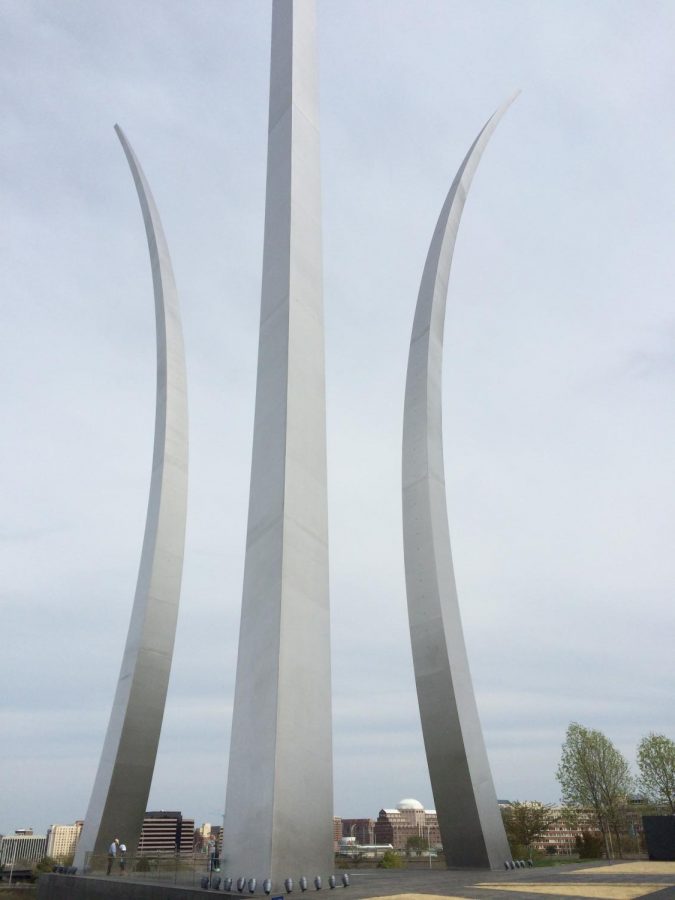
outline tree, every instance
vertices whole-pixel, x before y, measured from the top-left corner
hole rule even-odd
[[[418,856],[423,852],[428,850],[429,846],[427,839],[421,836],[413,835],[407,838],[406,845],[406,849],[407,853],[416,852]]]
[[[580,859],[599,859],[602,855],[602,849],[603,839],[598,835],[585,830],[581,835],[577,835],[575,839],[576,848]]]
[[[637,756],[638,765],[640,772],[640,787],[652,801],[668,803],[672,814],[675,814],[675,742],[663,735],[650,733],[647,737],[643,738],[638,747]]]
[[[54,858],[47,856],[43,856],[32,868],[32,879],[36,879],[39,875],[52,872],[57,863],[57,862]]]
[[[516,853],[516,847],[522,847],[531,858],[532,844],[545,833],[554,818],[554,814],[551,805],[537,802],[522,803],[515,801],[502,809],[502,815],[507,837],[513,853]]]
[[[606,736],[599,731],[588,729],[577,723],[571,723],[567,730],[565,743],[562,748],[562,757],[556,774],[562,790],[563,803],[572,807],[589,809],[595,814],[599,828],[603,836],[608,858],[612,855],[610,850],[612,834],[616,838],[618,855],[622,856],[621,832],[622,816],[626,799],[634,786],[627,761]]]

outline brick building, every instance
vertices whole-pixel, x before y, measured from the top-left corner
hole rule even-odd
[[[350,837],[355,839],[356,844],[361,845],[372,845],[376,843],[375,834],[375,820],[368,818],[343,818],[340,837]]]
[[[418,837],[426,840],[430,848],[438,849],[442,846],[436,810],[425,810],[421,803],[413,799],[404,799],[399,802],[396,809],[381,809],[377,820],[374,824],[375,843],[382,845],[390,844],[397,850],[406,850],[409,838]],[[367,820],[342,820],[346,821],[369,821]]]
[[[338,843],[342,835],[342,821],[343,821],[341,817],[333,816],[333,834],[334,850],[337,851]]]
[[[562,806],[556,806],[551,809],[552,815],[551,821],[546,830],[532,845],[533,849],[541,853],[553,852],[557,855],[571,856],[577,853],[576,842],[577,836],[581,836],[583,832],[600,835],[595,815],[587,810],[577,810],[575,818],[575,823],[571,825],[569,817],[565,816],[566,809]],[[511,805],[510,801],[499,801],[500,808],[504,810]],[[524,804],[529,805],[530,801]]]

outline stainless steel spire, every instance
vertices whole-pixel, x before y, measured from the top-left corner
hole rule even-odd
[[[87,854],[104,854],[116,835],[125,841],[129,855],[134,855],[140,834],[152,779],[165,704],[174,643],[181,584],[185,536],[187,495],[188,431],[185,359],[178,301],[167,245],[153,197],[139,164],[122,130],[116,126],[137,190],[146,231],[153,277],[157,343],[157,381],[154,449],[146,526],[134,603],[117,688],[100,761],[74,862],[82,872]]]
[[[420,286],[411,339],[405,398],[403,445],[403,510],[404,548],[409,619],[416,682],[425,747],[446,862],[449,867],[501,867],[510,854],[498,806],[477,710],[463,635],[452,562],[445,491],[442,434],[442,361],[445,309],[453,251],[466,196],[483,151],[495,127],[514,98],[510,99],[491,117],[474,142],[455,177],[440,214],[430,246]]]
[[[327,876],[333,868],[331,704],[322,263],[315,7],[313,0],[275,0],[273,7],[265,229],[256,404],[242,608],[224,828],[224,866],[229,876],[272,880],[274,890],[281,890],[285,878]]]

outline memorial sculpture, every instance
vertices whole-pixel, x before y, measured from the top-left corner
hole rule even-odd
[[[146,231],[153,277],[157,347],[157,379],[154,448],[146,525],[135,598],[119,677],[104,745],[74,862],[80,871],[105,857],[106,849],[115,835],[123,835],[129,856],[133,856],[139,840],[152,779],[165,704],[174,644],[183,564],[187,502],[188,424],[185,363],[179,305],[167,245],[155,203],[143,172],[122,130],[116,126],[137,190]]]
[[[442,369],[445,310],[452,257],[461,216],[468,191],[485,146],[514,96],[490,118],[472,145],[456,175],[439,216],[424,267],[412,329],[405,395],[403,441],[403,520],[406,581],[409,621],[417,692],[426,754],[445,858],[448,867],[498,868],[511,856],[501,818],[478,715],[464,640],[453,569],[447,513],[442,436]]]
[[[223,837],[225,883],[279,891],[313,883],[318,890],[333,868],[331,698],[322,261],[315,1],[273,0],[265,229],[256,400],[241,620]],[[451,867],[497,868],[510,856],[482,735],[465,648],[452,564],[445,491],[441,420],[441,388],[444,318],[452,256],[465,199],[483,150],[511,99],[485,125],[462,163],[441,211],[425,264],[412,331],[405,399],[403,446],[403,518],[407,596],[415,675],[427,758],[446,862]],[[157,395],[152,477],[140,570],[122,665],[103,750],[75,859],[80,872],[104,855],[113,834],[123,834],[130,857],[136,852],[150,789],[163,716],[175,636],[185,539],[188,444],[184,351],[177,296],[165,238],[149,187],[127,139],[116,125],[139,195],[151,258],[157,329]]]
[[[315,6],[313,0],[277,0],[273,3],[266,201],[257,384],[242,606],[224,825],[224,864],[229,876],[271,880],[273,891],[283,890],[284,879],[327,877],[333,868],[331,695],[329,613],[324,347],[317,71],[315,40]]]

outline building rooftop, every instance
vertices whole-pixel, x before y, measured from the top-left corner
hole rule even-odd
[[[398,803],[397,808],[398,811],[411,810],[424,811],[424,807],[420,802],[416,800],[411,798],[406,798],[408,799],[403,799]]]

